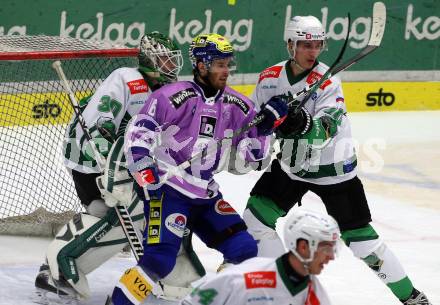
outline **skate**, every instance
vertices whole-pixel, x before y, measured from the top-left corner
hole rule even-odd
[[[40,265],[40,269],[35,281],[36,293],[35,291],[36,297],[34,303],[45,305],[59,304],[68,305],[74,305],[78,304],[79,299],[78,295],[68,282],[67,282],[61,274],[60,280],[55,280],[51,275],[50,270],[47,264]]]
[[[411,296],[407,300],[402,303],[405,305],[432,305],[429,301],[424,293],[419,291],[418,290],[414,288],[412,293]]]

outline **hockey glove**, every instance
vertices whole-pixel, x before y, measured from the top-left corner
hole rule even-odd
[[[327,145],[331,138],[335,136],[337,133],[338,126],[340,126],[342,121],[343,115],[345,114],[343,109],[337,108],[329,108],[324,110],[324,115],[317,118],[314,118],[311,125],[312,125],[308,132],[299,137],[302,139],[306,139],[309,145],[312,145],[312,148],[317,149],[323,148]]]
[[[302,135],[306,133],[311,130],[312,124],[312,118],[310,114],[306,108],[302,107],[296,114],[295,112],[295,108],[290,108],[287,116],[285,120],[278,128],[279,135],[284,138],[290,138],[297,135]]]
[[[138,194],[141,198],[145,198],[147,200],[153,199],[160,200],[162,197],[162,193],[161,189],[160,178],[157,167],[153,162],[149,163],[145,167],[139,170],[135,171],[130,171],[137,184],[140,188],[136,188],[135,188]],[[141,187],[144,192],[139,192]]]
[[[114,141],[116,137],[115,133],[116,127],[111,120],[103,120],[101,123],[99,119],[97,124],[90,129],[90,133],[93,140],[96,145],[98,151],[102,156],[107,157]],[[92,161],[96,159],[90,142],[86,141],[83,147],[82,151],[85,157],[88,161]]]
[[[285,101],[282,97],[278,96],[274,96],[263,106],[261,111],[260,111],[259,115],[264,115],[264,120],[257,125],[258,135],[270,135],[274,130],[277,127],[284,121],[288,112],[288,107]]]

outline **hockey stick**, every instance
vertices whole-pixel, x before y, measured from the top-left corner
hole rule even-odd
[[[63,87],[69,98],[69,101],[73,108],[79,123],[88,141],[91,145],[92,151],[97,162],[98,169],[102,172],[106,162],[104,157],[100,154],[96,145],[90,133],[82,114],[79,109],[77,100],[69,84],[65,75],[60,61],[56,60],[52,65],[62,83]],[[124,233],[128,241],[137,262],[143,254],[143,248],[134,226],[131,218],[126,206],[122,204],[119,204],[114,207]]]
[[[341,60],[347,44],[348,36],[336,60],[321,78],[315,82],[307,86],[289,98],[288,105],[290,106],[301,97],[307,94],[301,103],[296,107],[295,111],[299,111],[299,110],[313,93],[327,80],[338,73],[347,69],[360,60],[365,57],[379,47],[381,43],[385,29],[386,19],[386,8],[383,2],[376,2],[373,7],[373,23],[369,41],[366,47],[361,50],[360,52],[343,63],[339,64]],[[192,163],[203,155],[212,153],[217,150],[216,144],[213,149],[208,150],[208,152],[202,151],[196,154],[190,159],[181,163],[164,176],[163,182],[166,181],[171,174],[178,173],[190,167]],[[254,118],[249,124],[239,129],[235,130],[231,136],[225,137],[216,141],[220,143],[224,140],[231,139],[248,130],[259,123],[265,118],[262,114]],[[347,35],[350,33],[347,30]]]
[[[332,65],[326,72],[322,77],[315,87],[311,90],[308,93],[295,109],[295,114],[304,106],[307,101],[316,90],[320,87],[322,83],[338,73],[347,69],[354,64],[375,50],[379,47],[384,33],[386,21],[386,8],[383,2],[376,2],[373,7],[373,23],[369,41],[366,47],[362,49],[359,53],[349,59],[345,62],[339,65],[337,65],[342,58],[341,54]],[[344,48],[348,41],[348,35],[344,43]],[[348,32],[350,32],[350,18],[348,15],[349,19],[349,23]]]

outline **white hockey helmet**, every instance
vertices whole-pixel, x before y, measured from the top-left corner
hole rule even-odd
[[[298,40],[299,41],[312,41],[316,40],[323,41],[322,50],[326,49],[327,43],[327,36],[321,23],[318,18],[310,15],[308,16],[295,16],[290,19],[285,29],[284,35],[284,39],[287,43],[292,40],[293,44],[293,49],[287,49],[291,57],[294,58]]]
[[[337,223],[332,216],[300,208],[291,215],[288,218],[285,223],[284,230],[284,237],[285,245],[298,259],[304,263],[307,263],[312,261],[317,250],[320,242],[326,241],[330,242],[334,242],[334,249],[335,253],[340,243],[340,231]],[[305,258],[299,255],[297,251],[297,243],[299,239],[303,239],[307,241],[310,249],[310,258]]]

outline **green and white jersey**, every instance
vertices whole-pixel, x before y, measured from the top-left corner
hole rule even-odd
[[[281,258],[277,259],[258,257],[247,260],[240,264],[229,267],[214,276],[207,279],[201,284],[189,295],[182,301],[181,305],[220,305],[271,304],[276,305],[280,304],[299,305],[330,305],[330,301],[327,294],[316,276],[308,276],[304,277],[300,276],[293,278],[287,271]]]
[[[294,137],[281,139],[280,135],[276,135],[280,142],[281,152],[278,156],[283,170],[294,180],[299,180],[321,185],[336,184],[350,179],[356,176],[356,167],[357,163],[355,149],[351,133],[351,125],[347,116],[343,115],[337,129],[337,133],[332,137],[324,148],[318,149],[309,149],[298,140],[298,136]],[[265,69],[260,75],[256,88],[251,99],[261,107],[272,97],[278,95],[293,95],[300,91],[307,85],[312,83],[318,79],[329,69],[325,64],[317,62],[313,68],[298,75],[294,76],[290,67],[290,61],[284,61]],[[314,118],[319,118],[330,108],[342,109],[346,113],[346,108],[340,78],[333,76],[322,84],[306,103],[305,107]]]
[[[126,125],[131,118],[138,113],[145,103],[146,99],[150,95],[152,91],[139,71],[135,68],[119,68],[112,72],[103,82],[92,96],[85,101],[87,103],[82,113],[85,122],[100,151],[108,151],[109,148],[104,146],[109,145],[108,138],[111,138],[110,144],[118,137],[124,134]],[[96,162],[87,152],[88,142],[80,125],[75,115],[74,115],[67,129],[63,145],[63,150],[65,159],[64,163],[69,168],[84,173],[99,173]],[[105,141],[96,126],[105,126],[109,133]]]

